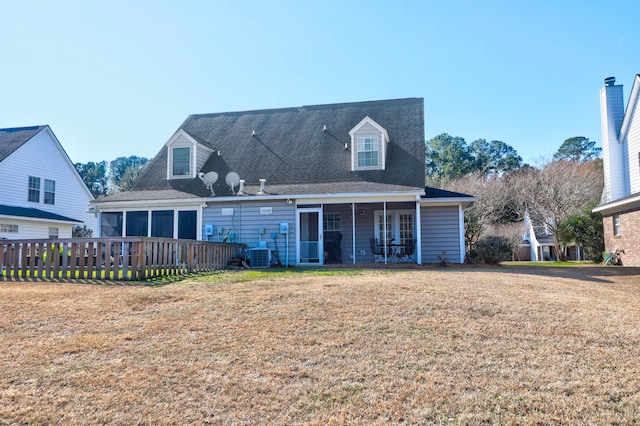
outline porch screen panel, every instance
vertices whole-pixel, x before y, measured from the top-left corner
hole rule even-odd
[[[174,211],[170,210],[164,211],[152,211],[151,224],[151,237],[173,238],[174,222]]]
[[[178,211],[178,239],[189,239],[196,240],[197,238],[196,225],[197,227],[197,211]]]
[[[126,213],[126,236],[148,236],[148,211],[131,211]]]
[[[106,212],[101,214],[101,237],[122,237],[123,212]]]

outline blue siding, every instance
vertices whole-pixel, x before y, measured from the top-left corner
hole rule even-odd
[[[455,206],[437,207],[423,206],[421,210],[422,254],[422,263],[439,263],[439,256],[446,257],[450,263],[460,263],[461,254],[460,251],[460,232],[459,207]]]
[[[288,246],[289,256],[289,265],[295,264],[295,241],[296,237],[295,214],[295,207],[284,202],[272,201],[261,202],[230,203],[211,203],[203,212],[203,228],[208,224],[212,224],[216,230],[211,240],[216,241],[221,240],[230,229],[233,233],[235,242],[246,244],[250,248],[257,247],[261,240],[267,243],[267,247],[273,250],[277,245],[281,262],[285,264],[287,241],[286,235],[280,233],[280,222],[287,222],[289,226]],[[233,209],[233,215],[222,215],[222,209]],[[271,208],[271,214],[261,214],[261,208]],[[264,228],[264,235],[259,235],[259,228]],[[276,233],[276,239],[272,238],[272,233]],[[222,229],[222,234],[218,234],[218,229]]]

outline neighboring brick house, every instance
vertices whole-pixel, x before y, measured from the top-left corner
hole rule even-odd
[[[604,177],[605,183],[601,205],[593,210],[603,215],[605,239],[605,248],[609,252],[615,249],[624,250],[622,257],[623,264],[629,266],[640,266],[640,107],[640,76],[636,74],[626,110],[624,104],[622,85],[616,85],[614,77],[605,78],[605,85],[600,91]]]
[[[0,239],[28,239],[71,238],[73,226],[84,225],[96,232],[97,216],[87,210],[89,204],[94,198],[51,129],[48,125],[0,129]]]
[[[475,200],[472,196],[425,187],[424,101],[420,98],[401,99],[195,115],[189,116],[153,158],[129,191],[97,199],[91,203],[100,210],[101,236],[143,236],[238,242],[246,244],[256,252],[278,249],[282,264],[366,263],[376,260],[389,261],[389,256],[376,256],[372,241],[379,240],[391,250],[394,245],[414,250],[410,257],[418,263],[438,263],[442,257],[455,264],[464,262],[464,210],[473,206]]]

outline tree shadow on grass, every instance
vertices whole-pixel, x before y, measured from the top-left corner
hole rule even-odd
[[[502,272],[540,276],[542,278],[546,277],[563,278],[603,283],[615,283],[615,277],[638,276],[638,284],[640,284],[640,268],[636,267],[596,266],[587,265],[583,266],[553,267],[537,266],[533,267],[529,266],[523,266],[511,265],[507,267],[496,268],[496,272]]]

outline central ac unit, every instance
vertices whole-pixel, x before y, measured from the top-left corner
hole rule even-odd
[[[251,268],[257,269],[262,268],[270,268],[270,250],[267,248],[254,248],[250,250],[250,264]]]

